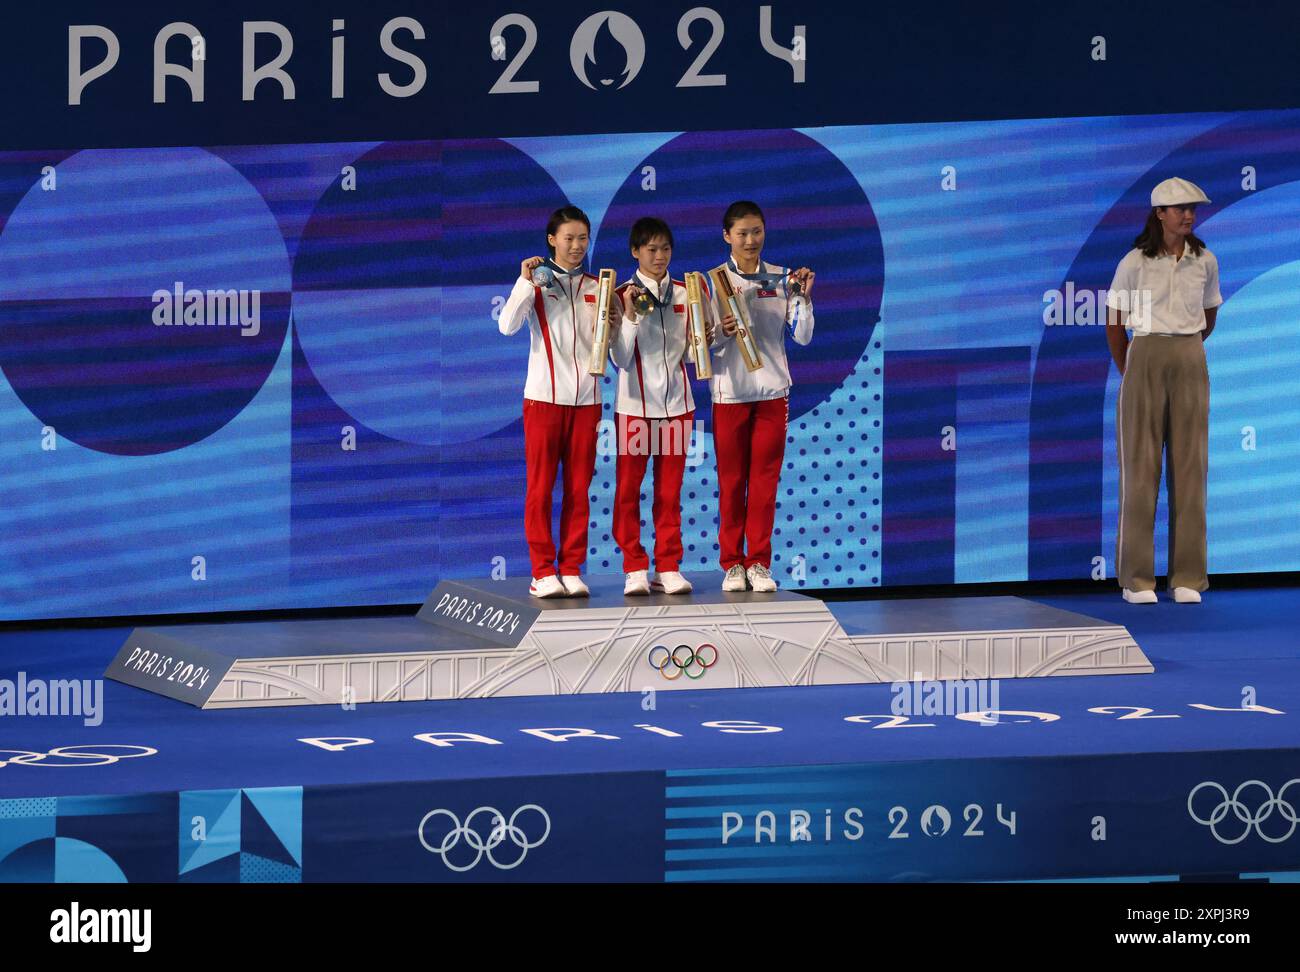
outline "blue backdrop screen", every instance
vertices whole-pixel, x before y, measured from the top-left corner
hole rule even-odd
[[[627,229],[640,214],[663,216],[675,231],[674,275],[722,261],[721,212],[734,198],[755,198],[767,212],[769,261],[817,269],[817,331],[810,347],[791,346],[791,420],[774,538],[775,570],[785,587],[833,587],[1111,576],[1116,510],[1113,414],[1118,377],[1109,360],[1098,297],[1144,220],[1151,185],[1177,173],[1208,191],[1197,231],[1219,257],[1225,303],[1207,350],[1211,374],[1210,567],[1213,572],[1299,570],[1300,354],[1290,340],[1300,303],[1300,112],[1266,112],[530,138],[0,153],[0,608],[11,618],[416,602],[442,577],[528,572],[522,533],[523,447],[520,416],[528,337],[502,338],[494,321],[523,257],[542,252],[548,212],[570,200],[593,219],[592,265],[631,274]],[[707,394],[700,388],[697,432],[683,494],[687,571],[716,567],[716,485]],[[616,574],[622,562],[609,534],[614,462],[607,436],[596,466],[588,570]],[[605,379],[606,419],[612,418],[613,380]]]

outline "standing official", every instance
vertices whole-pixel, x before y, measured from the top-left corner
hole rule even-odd
[[[1197,185],[1180,178],[1171,178],[1154,187],[1146,225],[1118,266],[1107,300],[1109,311],[1108,345],[1122,377],[1116,421],[1120,476],[1120,502],[1116,573],[1126,601],[1139,604],[1155,603],[1154,524],[1164,452],[1168,511],[1168,587],[1178,603],[1197,603],[1207,586],[1206,514],[1209,384],[1203,343],[1214,328],[1221,297],[1217,258],[1192,231],[1198,204],[1211,202]]]

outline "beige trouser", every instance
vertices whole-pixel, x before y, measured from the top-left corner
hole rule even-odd
[[[1165,458],[1168,517],[1169,588],[1184,587],[1203,592],[1207,587],[1206,516],[1209,386],[1205,354],[1200,334],[1171,336],[1137,334],[1129,344],[1117,409],[1117,435],[1120,466],[1120,506],[1116,572],[1121,587],[1136,591],[1155,590],[1154,531],[1163,449]]]

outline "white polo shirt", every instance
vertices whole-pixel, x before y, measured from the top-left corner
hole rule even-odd
[[[1217,259],[1207,247],[1196,256],[1189,245],[1185,245],[1183,256],[1177,259],[1170,253],[1148,258],[1137,248],[1131,249],[1119,263],[1106,300],[1107,306],[1128,313],[1125,326],[1137,334],[1185,335],[1202,332],[1206,325],[1205,310],[1224,303],[1219,288],[1219,273]]]

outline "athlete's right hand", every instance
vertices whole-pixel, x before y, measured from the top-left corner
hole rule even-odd
[[[719,321],[723,334],[730,337],[735,335],[738,329],[736,320],[733,315],[728,314]]]
[[[624,320],[634,325],[639,324],[639,318],[635,308],[635,301],[645,290],[634,284],[623,289],[622,302],[624,314]]]
[[[528,283],[532,284],[531,275],[533,270],[544,262],[544,258],[537,256],[524,259],[521,264],[520,278]]]

